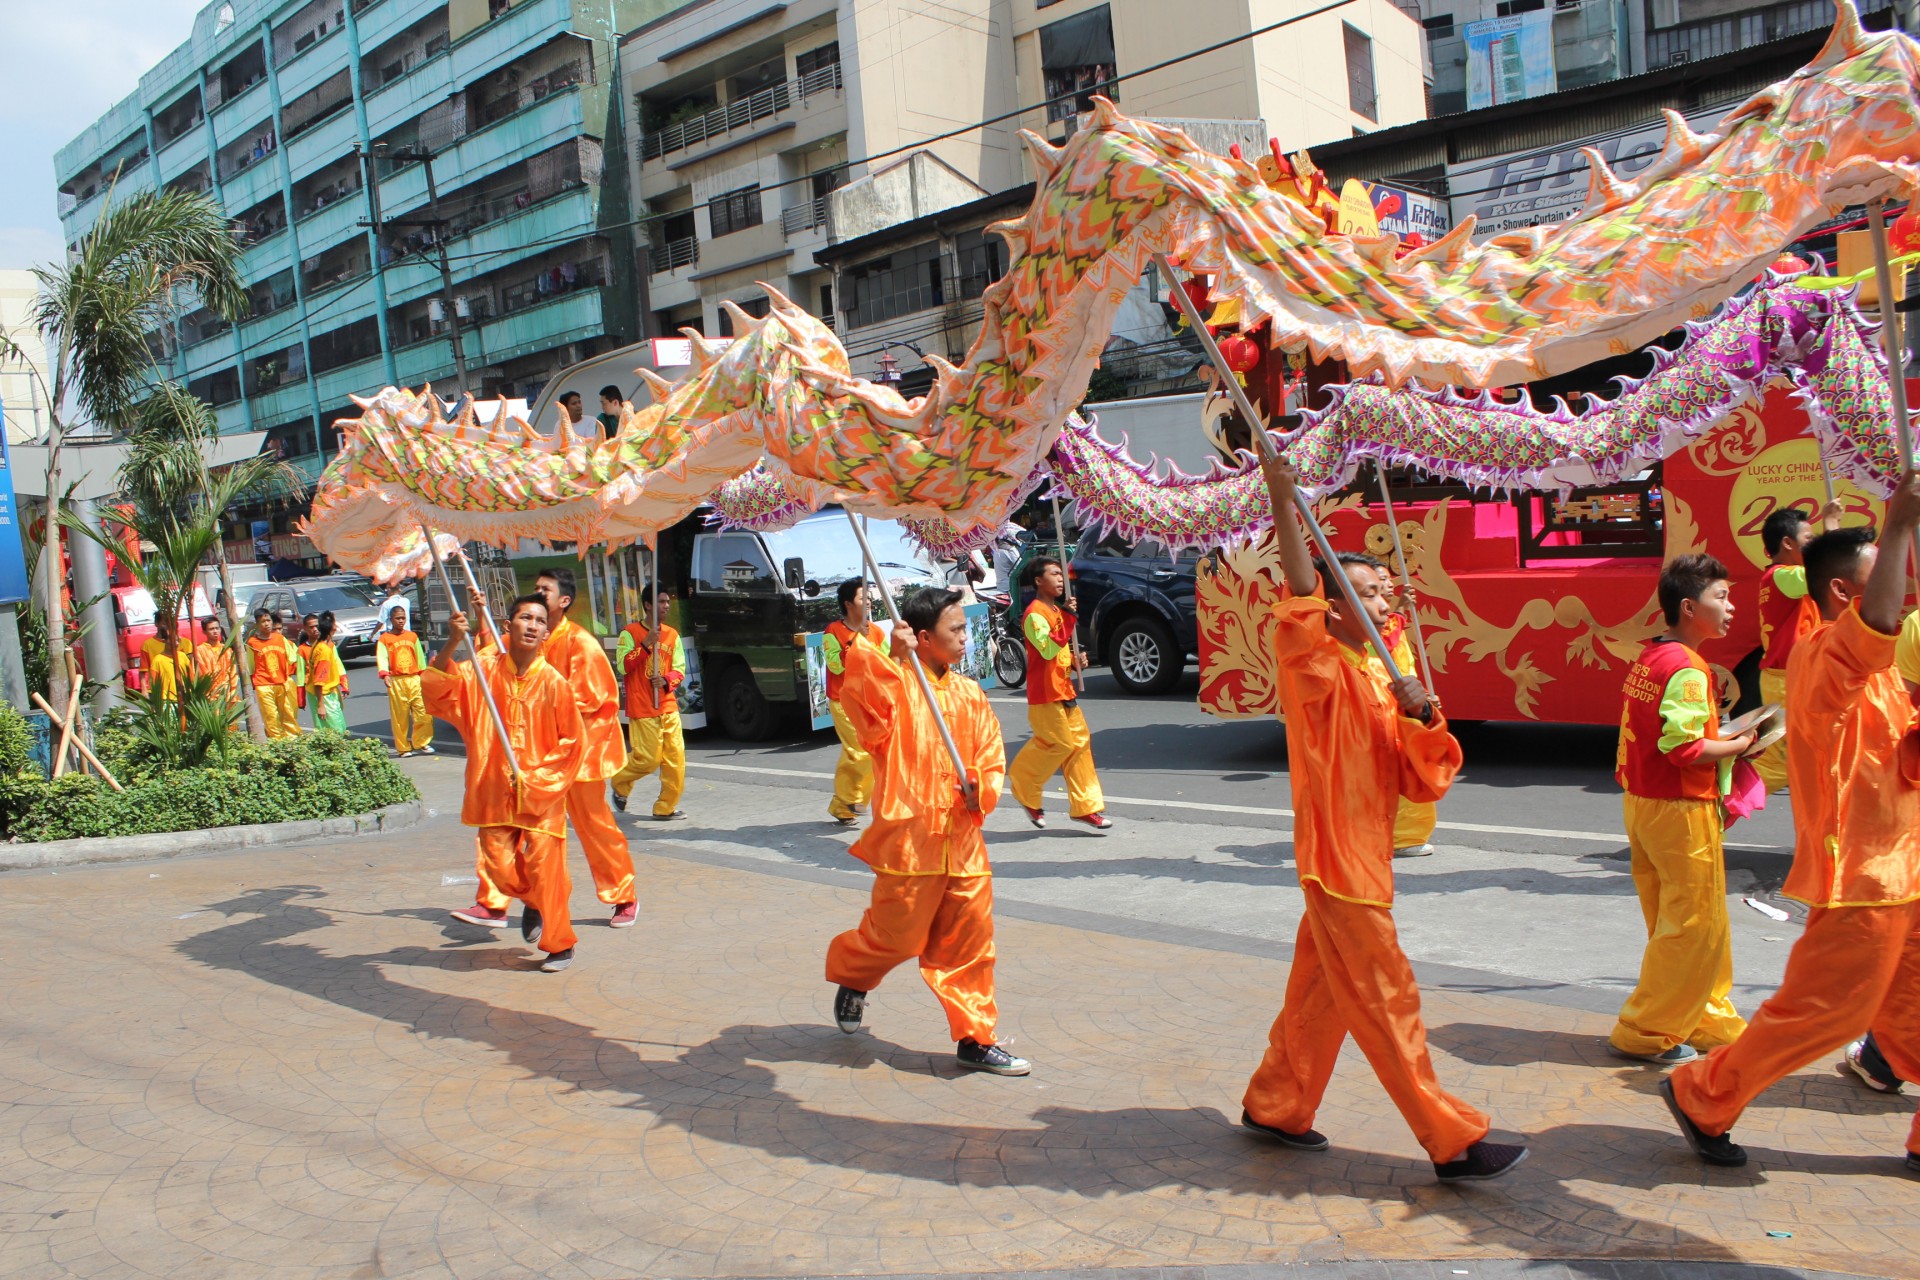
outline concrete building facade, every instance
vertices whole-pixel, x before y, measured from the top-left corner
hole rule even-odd
[[[17,445],[44,438],[51,426],[46,396],[52,384],[44,340],[31,322],[31,311],[38,293],[38,281],[31,271],[19,269],[0,269],[0,331],[22,352],[24,359],[0,356],[0,413],[4,414],[8,444]]]

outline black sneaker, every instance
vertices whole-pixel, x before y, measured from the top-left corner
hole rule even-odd
[[[1667,1106],[1688,1144],[1703,1161],[1712,1165],[1731,1168],[1744,1166],[1748,1159],[1746,1151],[1731,1140],[1730,1133],[1716,1136],[1706,1134],[1681,1108],[1674,1093],[1671,1077],[1661,1080],[1659,1088]]]
[[[1310,1128],[1299,1132],[1291,1132],[1255,1121],[1243,1110],[1241,1123],[1244,1128],[1275,1140],[1293,1149],[1305,1151],[1326,1151],[1330,1144],[1325,1136]]]
[[[1676,1066],[1691,1062],[1703,1056],[1692,1046],[1683,1042],[1657,1054],[1645,1054],[1629,1052],[1609,1043],[1609,1050],[1614,1057],[1664,1068]]]
[[[969,1038],[958,1042],[956,1057],[961,1068],[1006,1076],[1026,1076],[1032,1068],[1027,1060],[1014,1056],[997,1044],[984,1046]]]
[[[1907,1152],[1905,1156],[1905,1168],[1908,1173],[1920,1174],[1920,1153]]]
[[[866,993],[840,985],[834,1003],[834,1015],[839,1029],[845,1034],[854,1034],[861,1028],[864,1014],[864,1004]]]
[[[523,905],[520,929],[524,941],[531,946],[538,943],[542,933],[542,920],[539,911],[529,905]]]
[[[1528,1148],[1518,1145],[1508,1145],[1479,1141],[1472,1144],[1460,1159],[1445,1163],[1436,1162],[1434,1166],[1437,1179],[1442,1182],[1484,1181],[1500,1177],[1524,1161],[1528,1155]]]
[[[550,973],[565,971],[573,962],[574,948],[569,948],[562,951],[547,954],[539,967],[541,971]]]
[[[615,791],[610,791],[610,801],[613,808],[618,811],[623,812],[627,810],[628,797],[622,795]]]

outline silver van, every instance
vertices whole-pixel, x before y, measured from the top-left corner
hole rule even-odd
[[[333,611],[336,620],[335,645],[342,659],[372,655],[381,625],[376,598],[362,579],[335,575],[257,586],[247,598],[246,625],[250,627],[253,614],[262,607],[276,612],[297,641],[300,622],[305,615]]]

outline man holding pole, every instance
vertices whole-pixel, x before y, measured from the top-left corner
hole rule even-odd
[[[684,789],[686,762],[685,745],[675,692],[686,679],[687,667],[682,639],[674,628],[659,622],[660,613],[671,605],[671,594],[651,583],[641,591],[642,607],[650,613],[652,625],[638,620],[624,628],[614,658],[625,679],[630,749],[623,766],[609,778],[615,808],[625,812],[634,783],[658,769],[662,788],[651,813],[657,821],[682,820],[686,815],[677,808]]]
[[[1065,598],[1066,580],[1063,562],[1054,556],[1041,556],[1027,563],[1023,584],[1035,594],[1022,619],[1028,666],[1026,688],[1032,736],[1017,755],[1008,774],[1012,792],[1034,827],[1044,829],[1043,787],[1056,771],[1063,773],[1068,790],[1070,818],[1103,833],[1113,824],[1104,814],[1104,798],[1094,766],[1088,728],[1073,682],[1073,673],[1085,667],[1085,656],[1072,641],[1076,622],[1071,600]]]

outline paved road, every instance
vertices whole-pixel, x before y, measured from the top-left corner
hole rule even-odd
[[[1409,953],[1434,979],[1475,991],[1515,984],[1549,989],[1553,1000],[1599,1011],[1615,1009],[1636,975],[1645,931],[1627,868],[1618,791],[1611,778],[1615,733],[1606,729],[1493,723],[1461,728],[1468,769],[1440,808],[1439,856],[1399,864],[1399,924]],[[1009,801],[989,824],[1002,897],[1058,909],[1145,921],[1286,945],[1298,923],[1300,896],[1290,860],[1291,803],[1283,728],[1269,721],[1220,722],[1197,710],[1192,674],[1175,694],[1148,700],[1122,695],[1106,672],[1094,672],[1085,702],[1115,830],[1106,838],[1065,823],[1063,793],[1051,829],[1037,833]],[[826,821],[825,806],[837,749],[831,733],[789,734],[772,743],[739,745],[708,729],[690,738],[689,824],[634,827],[637,848],[651,847],[655,833],[720,860],[801,864],[857,876],[862,868],[844,852],[852,836]],[[1736,832],[1738,844],[1728,849],[1730,909],[1735,928],[1737,1000],[1748,1009],[1776,985],[1801,913],[1783,925],[1751,909],[1742,899],[1777,889],[1790,861],[1790,818],[1784,799]],[[384,695],[370,670],[348,703],[353,730],[387,735]],[[1028,736],[1023,699],[1017,692],[993,692],[1011,752]],[[653,792],[643,783],[635,809],[643,812]],[[440,746],[458,753],[458,739],[443,731]]]

